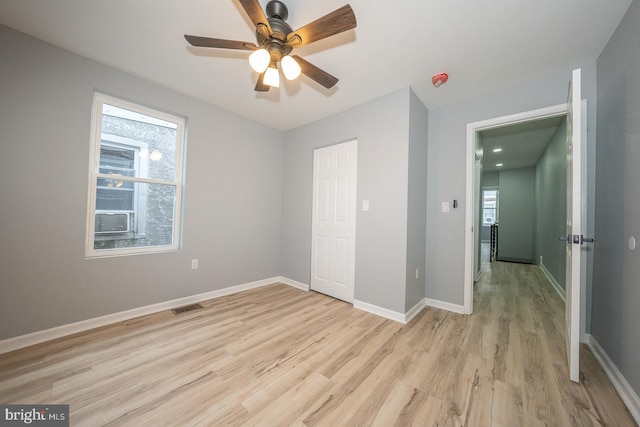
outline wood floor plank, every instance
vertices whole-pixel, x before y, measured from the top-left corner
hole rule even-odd
[[[0,355],[0,400],[4,403],[69,403],[71,426],[354,426],[565,426],[569,425],[632,426],[636,425],[602,369],[586,348],[582,348],[581,385],[568,381],[563,336],[563,303],[536,266],[497,262],[483,265],[483,273],[474,290],[475,315],[467,316],[427,307],[406,325],[381,318],[324,295],[276,284],[202,302],[203,308],[176,315],[168,311],[138,318]]]

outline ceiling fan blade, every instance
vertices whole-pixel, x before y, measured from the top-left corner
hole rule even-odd
[[[332,88],[338,81],[338,79],[330,74],[321,69],[305,60],[296,54],[292,56],[297,62],[301,68],[301,72],[310,78],[323,86],[328,89]]]
[[[221,48],[228,49],[251,50],[256,50],[258,47],[254,43],[231,40],[204,37],[188,35],[184,35],[185,39],[192,45],[196,47]]]
[[[287,44],[295,48],[303,46],[308,44],[354,28],[357,26],[355,15],[351,7],[348,4],[304,26],[297,30],[290,33],[287,37]]]
[[[255,91],[260,92],[268,92],[271,86],[264,84],[264,79],[265,73],[261,73],[259,76],[258,80],[255,87]]]
[[[269,38],[273,33],[267,18],[258,0],[239,0],[239,2],[242,6],[249,17],[256,27],[256,30],[264,36]]]

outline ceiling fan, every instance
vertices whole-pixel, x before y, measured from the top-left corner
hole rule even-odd
[[[337,78],[326,72],[297,55],[290,55],[293,49],[304,46],[316,41],[338,34],[356,27],[356,19],[352,9],[348,4],[294,31],[286,21],[288,17],[288,10],[285,4],[277,0],[270,0],[266,6],[266,16],[263,11],[258,0],[238,0],[255,26],[257,43],[246,42],[188,35],[184,37],[192,46],[201,47],[246,50],[253,51],[249,58],[250,65],[260,75],[254,90],[262,92],[268,91],[270,87],[279,87],[278,63],[280,63],[283,72],[288,80],[292,80],[298,77],[301,72],[326,88],[331,88],[338,82]]]

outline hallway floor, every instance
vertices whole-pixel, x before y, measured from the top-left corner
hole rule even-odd
[[[493,363],[492,374],[494,401],[501,401],[500,409],[492,412],[492,420],[500,425],[543,425],[576,426],[599,425],[632,426],[636,425],[620,398],[591,352],[585,345],[581,346],[580,385],[569,381],[564,340],[564,303],[536,265],[500,262],[488,262],[483,255],[483,271],[474,289],[474,316],[480,319],[478,328],[483,330],[483,348],[494,352],[492,358]],[[496,345],[493,349],[484,345],[493,341]],[[486,334],[497,334],[490,337]]]

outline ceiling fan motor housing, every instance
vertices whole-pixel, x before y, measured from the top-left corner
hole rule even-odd
[[[288,34],[294,31],[285,21],[288,17],[288,10],[285,4],[277,0],[271,0],[266,7],[267,17],[273,33],[270,37],[266,36],[259,31],[256,31],[256,37],[259,46],[265,48],[270,54],[273,62],[278,62],[292,51],[293,47],[285,43]]]

